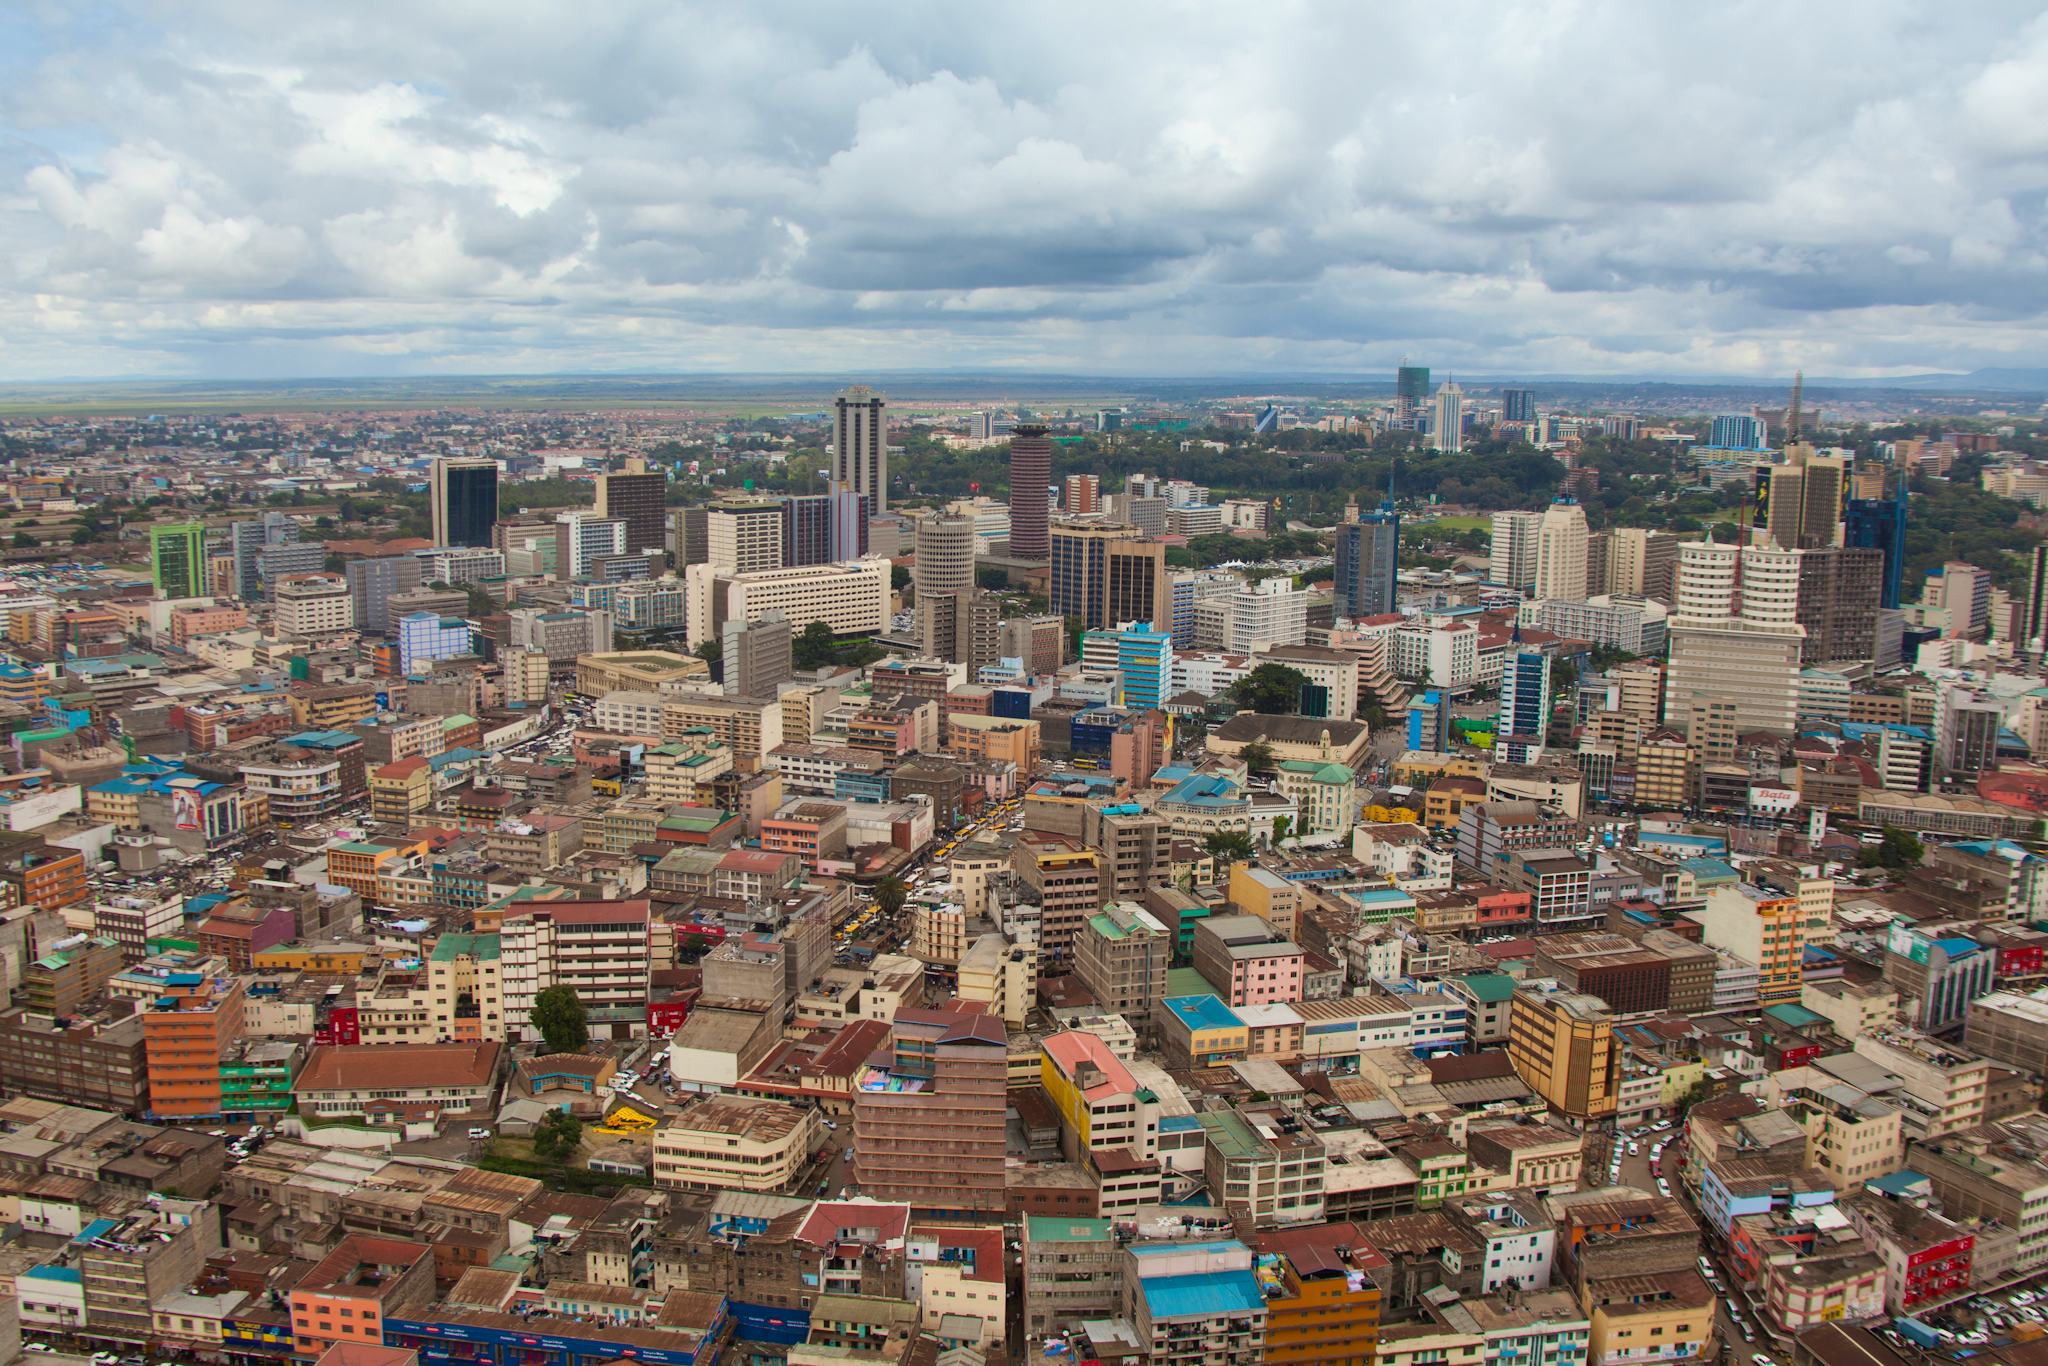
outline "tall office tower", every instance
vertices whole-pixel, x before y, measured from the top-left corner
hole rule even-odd
[[[392,630],[391,598],[396,594],[414,591],[422,585],[422,564],[418,556],[404,555],[355,560],[345,566],[346,579],[353,604],[353,624],[357,630],[378,635],[389,635]]]
[[[1000,1016],[906,1007],[898,1009],[891,1024],[887,1061],[868,1065],[855,1090],[853,1128],[854,1170],[865,1199],[909,1203],[917,1215],[928,1217],[978,1216],[1006,1209],[1007,1034]]]
[[[1907,522],[1907,495],[1905,480],[1900,477],[1896,497],[1858,498],[1849,500],[1845,521],[1845,544],[1855,547],[1878,549],[1883,553],[1880,606],[1895,610],[1901,606]]]
[[[665,550],[663,516],[667,480],[665,474],[628,467],[625,471],[600,474],[597,479],[595,512],[601,517],[619,519],[626,523],[627,551]],[[636,457],[630,464],[637,465],[641,462]]]
[[[1606,591],[1618,596],[1648,598],[1669,604],[1673,599],[1674,577],[1679,540],[1672,532],[1639,528],[1615,528],[1611,534]]]
[[[696,505],[676,509],[670,514],[669,549],[672,564],[678,572],[688,565],[706,563],[709,557],[708,536],[708,506]]]
[[[576,580],[592,577],[599,557],[625,554],[625,523],[619,519],[601,518],[580,512],[558,514],[557,523],[556,577],[563,580]]]
[[[1534,511],[1497,511],[1493,516],[1490,549],[1489,582],[1527,592],[1534,586],[1537,577],[1539,536],[1543,515]]]
[[[1065,479],[1062,506],[1065,513],[1070,516],[1090,515],[1102,511],[1102,500],[1099,477],[1093,474],[1070,474]]]
[[[150,529],[152,581],[159,597],[170,599],[198,597],[205,595],[207,562],[204,525],[197,522],[157,525]]]
[[[1541,754],[1550,723],[1552,659],[1540,650],[1524,648],[1518,644],[1511,647],[1502,669],[1494,754],[1507,763],[1529,763]]]
[[[789,496],[781,501],[782,519],[782,555],[785,566],[798,567],[831,562],[832,501],[835,494]]]
[[[1396,611],[1400,518],[1390,499],[1375,513],[1361,515],[1355,500],[1347,505],[1345,523],[1338,528],[1335,552],[1335,616],[1356,620]]]
[[[1998,738],[2003,726],[2003,705],[1997,697],[1960,683],[1946,682],[1938,685],[1935,698],[1934,728],[1936,772],[1950,781],[1965,781],[1998,768]]]
[[[2024,650],[2040,652],[2048,645],[2048,604],[2048,543],[2035,545],[2031,553],[2029,582],[2026,596],[2019,608],[2019,642]]]
[[[1049,495],[1052,447],[1045,425],[1021,424],[1013,429],[1010,446],[1009,543],[1011,556],[1042,561],[1049,556]]]
[[[1428,402],[1430,378],[1429,367],[1402,365],[1396,370],[1396,417],[1404,419],[1413,419],[1421,415]]]
[[[1980,640],[1986,637],[1989,624],[1991,581],[1988,571],[1965,562],[1949,561],[1927,578],[1922,597],[1924,607],[1945,615],[1941,633],[1944,638]]]
[[[917,519],[915,533],[916,561],[913,569],[920,648],[926,653],[953,662],[974,663],[975,589],[974,561],[975,521],[970,515],[926,515]]]
[[[1695,736],[1703,717],[1713,717],[1715,726],[1791,734],[1797,725],[1798,681],[1805,632],[1798,622],[1800,551],[1761,546],[1740,547],[1688,541],[1680,546],[1674,607],[1669,622],[1669,659],[1666,676],[1665,722]]]
[[[1851,547],[1830,547],[1800,552],[1798,618],[1806,633],[1801,659],[1808,665],[1837,661],[1870,662],[1875,656],[1883,563],[1880,551]]]
[[[918,598],[971,592],[975,585],[974,559],[976,522],[972,515],[932,514],[917,518],[914,541],[916,558],[912,573]]]
[[[499,510],[499,466],[495,459],[466,457],[438,457],[432,467],[430,490],[433,539],[437,546],[490,546]]]
[[[1434,449],[1446,453],[1462,452],[1464,409],[1462,389],[1453,381],[1448,381],[1438,389],[1433,403],[1430,444]]]
[[[233,523],[230,529],[230,552],[234,563],[235,596],[246,601],[256,601],[262,593],[262,580],[258,563],[259,552],[270,546],[298,542],[300,529],[296,521],[281,512],[267,511],[258,519]],[[316,571],[324,567],[321,562],[310,566]]]
[[[1533,596],[1539,600],[1583,601],[1587,596],[1587,552],[1590,533],[1583,508],[1574,501],[1559,499],[1542,513],[1538,531],[1537,565]]]
[[[1141,621],[1163,630],[1172,630],[1172,598],[1166,575],[1163,543],[1146,541],[1134,527],[1115,524],[1056,524],[1051,528],[1050,605],[1053,613],[1080,618],[1084,630],[1111,627]]]
[[[1612,559],[1615,533],[1609,529],[1590,533],[1587,544],[1586,567],[1586,590],[1589,597],[1612,593]]]
[[[1537,417],[1533,391],[1525,389],[1503,389],[1502,394],[1502,415],[1504,421],[1533,423]]]
[[[783,539],[784,505],[776,499],[714,503],[708,508],[706,520],[707,562],[722,574],[748,573],[780,568],[785,566]]]
[[[835,398],[833,488],[851,490],[860,496],[870,516],[887,512],[888,460],[886,401],[866,386],[852,386]]]
[[[1820,548],[1840,544],[1847,476],[1845,459],[1820,454],[1803,441],[1788,448],[1786,464],[1765,467],[1759,471],[1758,500],[1758,531],[1784,549]]]
[[[793,679],[793,634],[786,616],[775,610],[751,623],[735,618],[725,622],[721,643],[721,660],[724,690],[731,695],[775,699],[779,685]]]
[[[1718,449],[1763,451],[1768,449],[1768,425],[1762,417],[1743,415],[1720,415],[1713,419],[1706,445]]]

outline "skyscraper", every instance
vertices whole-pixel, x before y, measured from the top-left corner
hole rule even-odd
[[[723,574],[748,573],[785,567],[783,536],[785,513],[783,503],[768,498],[749,501],[734,500],[711,505],[707,512],[707,561]]]
[[[356,629],[378,635],[389,635],[392,630],[390,600],[394,595],[419,589],[422,582],[420,559],[412,554],[353,560],[346,565],[346,579],[353,602],[353,619]]]
[[[1504,662],[1501,679],[1494,754],[1508,763],[1528,763],[1539,755],[1549,728],[1552,661],[1542,650],[1523,648],[1517,639]]]
[[[1490,548],[1489,581],[1526,592],[1534,586],[1537,573],[1539,535],[1542,523],[1542,513],[1509,509],[1493,514]]]
[[[595,511],[600,517],[615,518],[626,523],[626,551],[664,550],[663,508],[666,495],[666,476],[659,472],[648,472],[630,467],[625,471],[601,474],[597,478]]]
[[[1377,512],[1361,515],[1355,501],[1347,505],[1347,520],[1338,528],[1335,551],[1335,616],[1356,620],[1396,611],[1400,518],[1390,499]]]
[[[1533,391],[1525,389],[1503,389],[1502,394],[1502,416],[1504,421],[1532,423],[1537,419]]]
[[[200,522],[189,522],[155,526],[150,529],[152,581],[158,596],[169,599],[199,597],[205,594],[206,578],[205,528]]]
[[[1101,510],[1101,498],[1099,477],[1094,474],[1069,474],[1065,481],[1062,509],[1070,516],[1093,514]]]
[[[1462,391],[1455,381],[1448,381],[1438,389],[1434,400],[1431,430],[1431,445],[1442,453],[1457,453],[1462,451],[1464,405]]]
[[[975,663],[976,600],[974,568],[975,524],[974,517],[939,514],[919,517],[915,532],[916,562],[913,569],[920,647],[925,653],[954,662]]]
[[[1166,574],[1163,543],[1147,541],[1137,529],[1124,524],[1055,524],[1050,531],[1050,605],[1053,613],[1080,618],[1084,629],[1112,627],[1136,620],[1164,630],[1172,629],[1172,600]]]
[[[298,542],[299,526],[290,516],[273,510],[267,511],[258,519],[233,523],[230,529],[230,549],[234,564],[235,596],[247,601],[256,601],[262,594],[262,577],[259,571],[259,555],[267,547]],[[311,565],[314,570],[322,569],[322,562]]]
[[[1396,416],[1405,419],[1412,419],[1420,415],[1428,401],[1429,394],[1430,372],[1428,367],[1403,364],[1396,369]]]
[[[1606,591],[1618,596],[1650,598],[1668,604],[1673,600],[1675,568],[1679,541],[1673,532],[1640,528],[1615,528],[1610,545]]]
[[[1010,447],[1009,539],[1010,553],[1019,558],[1042,560],[1049,556],[1049,490],[1051,467],[1051,444],[1045,425],[1021,423],[1013,429]]]
[[[2024,650],[2041,651],[2048,636],[2048,542],[2034,546],[2030,558],[2030,573],[2026,598],[2021,605],[2020,622],[2020,645]]]
[[[1759,472],[1758,499],[1759,530],[1784,549],[1818,548],[1840,544],[1847,476],[1846,462],[1840,457],[1821,455],[1806,443],[1796,443],[1787,450],[1787,463],[1766,467]]]
[[[1537,563],[1534,596],[1539,600],[1583,601],[1587,596],[1587,561],[1589,529],[1583,508],[1574,501],[1559,499],[1543,512],[1538,532]]]
[[[834,488],[851,490],[861,496],[871,517],[887,511],[888,465],[886,400],[865,386],[852,386],[835,398],[834,428]]]
[[[625,554],[625,523],[619,519],[601,518],[582,512],[560,513],[556,520],[557,541],[556,572],[558,580],[575,580],[592,576],[598,557]]]
[[[438,457],[431,470],[430,497],[434,542],[440,546],[491,546],[493,526],[498,517],[499,467],[494,459],[465,457]]]
[[[1853,547],[1826,547],[1800,552],[1798,619],[1806,633],[1801,657],[1809,665],[1838,661],[1868,662],[1873,659],[1877,637],[1876,627],[1883,566],[1881,552],[1874,549]]]
[[[1879,549],[1884,557],[1881,584],[1880,607],[1896,610],[1901,605],[1907,519],[1907,496],[1902,477],[1896,496],[1892,498],[1850,499],[1845,518],[1845,544],[1855,547]]]
[[[1706,445],[1718,449],[1762,451],[1768,449],[1768,425],[1762,417],[1744,415],[1720,415],[1713,419]]]
[[[1710,715],[1722,716],[1735,729],[1793,733],[1797,721],[1798,679],[1805,633],[1798,621],[1800,552],[1769,546],[1738,547],[1701,541],[1680,545],[1674,610],[1670,618],[1665,720],[1668,725],[1684,728],[1697,744],[1696,723]]]

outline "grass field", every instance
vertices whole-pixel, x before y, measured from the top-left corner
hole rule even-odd
[[[1449,531],[1481,530],[1490,532],[1492,520],[1489,514],[1457,514],[1425,518],[1421,517],[1413,519],[1412,525],[1419,528],[1428,527]]]

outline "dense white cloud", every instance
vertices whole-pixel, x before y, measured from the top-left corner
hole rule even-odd
[[[1444,369],[1597,374],[1865,373],[2038,363],[2048,303],[2048,24],[2034,4],[1989,1],[1937,11],[1903,0],[1671,7],[1608,3],[1110,5],[532,3],[371,0],[322,7],[230,0],[15,7],[0,30],[0,378],[584,370],[1059,369],[1147,375],[1383,371],[1404,351]]]

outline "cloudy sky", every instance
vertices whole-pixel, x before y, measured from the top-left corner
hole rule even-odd
[[[620,0],[350,0],[337,4],[12,0],[0,8],[0,378],[985,369],[1152,375],[1385,372],[1404,352],[1443,371],[1671,375],[1878,374],[2048,363],[2048,21],[2038,3],[1725,3],[1135,4],[787,3],[705,6]]]

